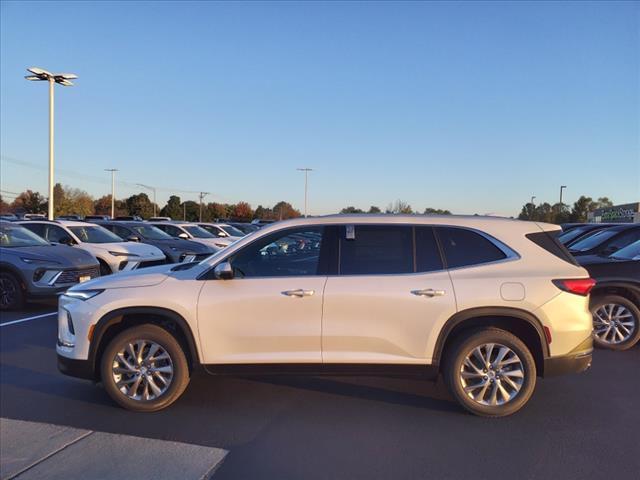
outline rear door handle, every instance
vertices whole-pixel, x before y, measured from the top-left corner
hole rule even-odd
[[[281,292],[283,295],[293,297],[300,297],[298,298],[314,295],[315,291],[313,290],[295,289],[297,290],[289,290]]]
[[[444,290],[437,290],[429,288],[428,289],[414,290],[411,291],[411,293],[417,296],[422,296],[431,297],[442,296],[446,295]]]

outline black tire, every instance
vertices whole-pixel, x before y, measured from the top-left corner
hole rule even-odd
[[[487,417],[502,417],[510,415],[518,411],[528,402],[535,388],[537,371],[534,358],[525,344],[518,338],[509,332],[495,328],[486,328],[470,331],[456,339],[445,357],[443,373],[445,382],[454,398],[466,409],[475,415]],[[488,356],[492,363],[475,370],[463,365],[466,359],[475,349],[490,344],[499,344],[498,348],[488,351]],[[507,354],[504,359],[510,361],[517,357],[518,362],[505,365],[500,369],[492,369],[502,346],[513,352]],[[497,401],[495,405],[491,405],[493,391],[496,391],[496,400],[499,396],[502,404]],[[474,366],[481,364],[478,357],[473,357]],[[463,378],[463,366],[465,375],[472,375],[478,378]],[[474,388],[469,393],[465,392],[465,383],[468,388]],[[512,387],[511,384],[519,384],[519,389]],[[509,398],[505,399],[506,393],[509,393]],[[471,397],[476,394],[478,400]]]
[[[105,263],[102,259],[98,259],[99,262],[100,276],[104,276],[109,275],[113,273],[111,269],[106,262]]]
[[[20,309],[24,306],[25,300],[25,295],[18,278],[14,274],[7,272],[0,272],[0,310],[13,310]]]
[[[122,332],[110,341],[102,356],[100,365],[102,382],[107,392],[114,401],[126,409],[138,412],[151,412],[163,409],[175,402],[185,390],[189,382],[189,369],[186,356],[180,344],[173,335],[161,327],[150,324],[138,325]],[[153,399],[136,399],[128,397],[117,385],[113,369],[117,354],[127,348],[127,344],[133,344],[134,351],[136,347],[135,342],[142,340],[154,343],[161,347],[168,355],[172,370],[172,377],[165,391]],[[139,392],[143,395],[146,380],[142,380],[134,393]],[[135,377],[132,375],[123,375],[119,378],[127,381]],[[126,388],[131,389],[131,381]],[[142,375],[148,377],[154,374]]]
[[[594,344],[598,347],[613,350],[622,351],[633,347],[640,339],[640,309],[631,301],[624,297],[616,295],[605,295],[592,298],[590,308],[594,322]],[[606,323],[611,321],[607,314],[610,311],[609,306],[613,306],[613,313],[620,312],[624,309],[626,312],[624,318],[617,318],[613,317],[613,321],[618,323],[613,325],[608,334],[604,335],[607,327]],[[623,341],[619,341],[619,337],[615,338],[615,328],[617,327],[620,334],[626,337]],[[622,320],[624,324],[620,324]]]

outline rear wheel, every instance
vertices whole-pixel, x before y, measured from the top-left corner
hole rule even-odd
[[[106,390],[113,400],[126,409],[142,412],[150,412],[164,409],[173,403],[184,391],[189,381],[189,369],[185,354],[180,344],[169,332],[155,325],[146,324],[127,329],[115,337],[108,345],[101,358],[101,378]]]
[[[590,309],[593,316],[594,336],[594,342],[599,347],[614,350],[625,350],[634,346],[640,339],[640,311],[636,305],[625,297],[614,295],[606,295],[592,300]]]
[[[24,306],[25,296],[19,281],[15,275],[7,272],[0,272],[0,310],[13,310],[22,308]]]
[[[533,393],[536,382],[536,368],[534,358],[525,344],[511,333],[495,328],[488,328],[470,332],[458,339],[451,348],[445,360],[444,377],[451,393],[462,406],[475,415],[490,417],[501,417],[513,414],[525,405]]]

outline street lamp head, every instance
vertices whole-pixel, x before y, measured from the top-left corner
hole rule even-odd
[[[32,81],[54,81],[54,82],[64,86],[73,86],[73,83],[68,80],[79,78],[76,75],[71,73],[65,73],[55,74],[39,68],[35,67],[31,67],[26,69],[35,75],[24,76],[26,79]]]

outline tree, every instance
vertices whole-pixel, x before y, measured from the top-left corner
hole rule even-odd
[[[393,214],[412,214],[413,212],[412,208],[408,203],[399,199],[392,203],[387,206],[386,213]]]
[[[140,194],[133,195],[126,199],[125,202],[126,208],[129,215],[137,215],[143,218],[150,218],[153,214],[153,205],[146,193],[138,193]]]
[[[593,211],[600,208],[612,207],[613,206],[613,202],[606,197],[602,197],[598,198],[597,202],[593,202],[593,205],[591,205],[591,210],[589,211]]]
[[[518,219],[523,220],[534,220],[535,214],[535,206],[533,203],[529,202],[523,206],[521,211],[518,217]]]
[[[283,201],[279,201],[273,208],[273,213],[276,219],[281,220],[299,217],[302,215],[298,210],[294,209],[290,203]]]
[[[10,206],[2,197],[2,195],[0,195],[0,214],[10,213],[9,212]]]
[[[228,205],[215,202],[212,202],[207,205],[207,210],[209,214],[212,219],[224,219],[228,218],[230,214],[230,210]]]
[[[570,215],[570,220],[573,222],[587,222],[587,215],[590,210],[591,205],[594,203],[591,197],[587,197],[583,195],[574,203]]]
[[[232,209],[231,216],[234,218],[245,220],[250,220],[253,216],[253,211],[249,203],[241,201],[234,205]]]
[[[535,209],[534,219],[542,222],[549,223],[553,223],[554,219],[554,215],[552,206],[547,202],[545,202],[538,205]]]
[[[364,211],[358,208],[351,206],[350,206],[343,208],[340,212],[340,214],[360,214],[364,213]]]
[[[571,217],[571,213],[567,205],[558,203],[557,203],[552,206],[552,214],[553,222],[559,224],[566,223],[570,221]]]
[[[199,220],[200,205],[197,202],[189,200],[184,202],[184,208],[186,212],[186,221],[194,222]],[[203,208],[203,218],[206,209]]]
[[[368,213],[372,214],[381,213],[381,209],[379,207],[375,206],[370,206]]]
[[[258,206],[254,212],[253,218],[256,219],[269,219],[273,218],[273,213],[271,209],[270,208],[266,208],[261,205],[258,205]]]
[[[63,186],[59,183],[54,186],[54,216],[67,215],[77,215],[84,216],[93,214],[94,210],[94,202],[92,197],[85,191],[67,186]]]
[[[18,195],[12,204],[13,209],[26,213],[42,213],[47,210],[47,202],[39,192],[34,192],[31,190],[26,190]]]
[[[428,207],[424,210],[424,214],[446,215],[451,215],[451,212],[448,210],[436,209]]]
[[[182,203],[180,197],[175,195],[171,195],[168,200],[166,205],[160,210],[160,216],[169,217],[173,219],[183,219],[183,212]]]

